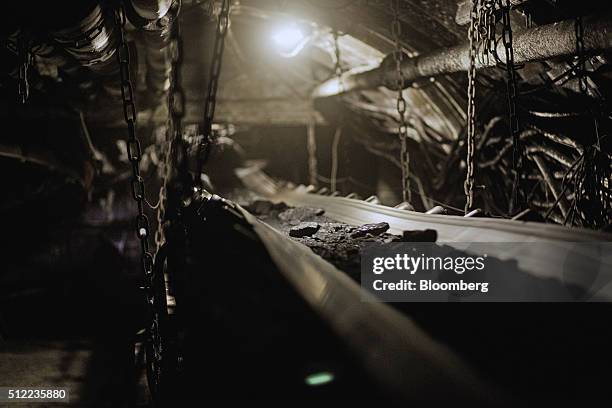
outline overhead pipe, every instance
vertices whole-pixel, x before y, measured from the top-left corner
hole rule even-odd
[[[78,78],[79,83],[79,87],[86,86],[87,79],[80,75],[84,69],[77,60],[67,53],[60,47],[44,38],[37,37],[29,38],[28,45],[29,51],[36,56],[37,60],[49,65],[54,65],[64,74],[72,78]],[[22,28],[17,28],[6,38],[4,58],[7,60],[7,70],[12,78],[18,79],[18,70],[20,65],[18,45],[19,40],[23,33]],[[44,84],[36,76],[29,79],[33,88],[43,88]]]
[[[575,20],[566,20],[561,22],[531,28],[515,32],[513,38],[514,62],[518,64],[548,60],[553,58],[568,57],[576,54]],[[412,58],[404,57],[401,67],[405,81],[403,87],[407,87],[416,80],[460,72],[468,72],[470,47],[467,42],[457,46],[428,53]],[[330,79],[316,88],[312,97],[319,98],[336,95],[349,91],[369,89],[382,86],[392,89],[396,88],[396,67],[393,54],[387,56],[377,68],[363,72],[348,71],[339,78]],[[584,53],[590,56],[612,48],[612,19],[610,15],[592,16],[583,18],[584,34]],[[496,66],[497,62],[492,56],[489,60],[477,58],[476,69]],[[505,64],[505,51],[503,42],[498,41],[495,48],[501,62]]]
[[[50,30],[52,39],[58,44],[82,66],[95,74],[115,78],[118,69],[114,55],[117,45],[117,33],[111,10],[94,1],[87,1],[82,13],[78,9],[71,15],[81,15],[77,18],[71,17],[61,24],[61,28]],[[146,80],[148,89],[157,94],[163,93],[168,87],[170,65],[167,47],[169,40],[172,19],[178,14],[180,0],[129,0],[124,2],[126,17],[137,28],[143,31],[144,42],[146,54],[145,58],[147,70]],[[110,92],[118,92],[114,85],[106,84],[105,88]]]
[[[82,66],[99,75],[114,75],[117,71],[116,61],[113,57],[116,49],[117,36],[112,15],[98,3],[84,2],[88,9],[84,8],[84,12],[80,16],[70,21],[62,22],[60,28],[50,29],[50,34],[53,40],[58,44]],[[81,12],[76,9],[76,13]],[[70,15],[71,20],[73,15]]]
[[[78,65],[74,59],[70,59],[67,55],[59,55],[57,47],[50,43],[42,41],[38,38],[28,38],[28,48],[31,53],[52,63],[62,69],[67,64],[70,62],[71,66],[78,67]],[[7,51],[7,55],[19,57],[19,48],[18,44],[21,38],[24,34],[23,29],[15,26],[6,37],[3,51]],[[14,59],[18,65],[19,61],[11,57],[11,63]],[[9,73],[12,74],[12,69],[9,69]]]
[[[147,89],[156,95],[160,95],[168,90],[171,65],[169,50],[170,34],[173,20],[177,17],[180,10],[181,0],[128,0],[126,4],[126,14],[130,22],[136,27],[142,30],[145,50],[146,76]]]
[[[181,4],[181,0],[129,0],[125,1],[125,8],[126,16],[131,23],[137,28],[149,32],[154,32],[160,34],[160,36],[168,36],[172,20],[178,13]]]
[[[128,2],[131,6],[134,11],[142,18],[147,20],[152,21],[158,20],[164,17],[169,10],[173,2],[172,0],[132,0]]]

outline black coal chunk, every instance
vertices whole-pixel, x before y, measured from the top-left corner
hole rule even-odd
[[[369,234],[375,236],[379,235],[386,232],[389,228],[389,224],[385,222],[370,224],[366,224],[359,227],[352,232],[351,237],[354,238],[363,237]]]
[[[266,200],[257,200],[245,208],[253,214],[258,215],[266,215],[274,211],[284,211],[289,207],[283,202],[276,203]]]
[[[299,238],[301,237],[310,236],[314,234],[319,230],[320,226],[317,222],[305,222],[291,228],[289,232],[289,236]]]

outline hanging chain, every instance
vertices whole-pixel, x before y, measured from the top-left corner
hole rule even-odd
[[[466,173],[463,188],[465,195],[465,212],[467,213],[474,208],[474,192],[476,177],[474,173],[476,157],[476,65],[477,59],[484,66],[488,66],[491,56],[496,57],[496,31],[497,21],[495,15],[495,0],[474,0],[470,14],[470,25],[468,33],[470,46],[468,76],[468,96],[466,142]]]
[[[584,31],[583,20],[581,16],[576,18],[575,23],[576,49],[576,53],[578,60],[577,70],[579,89],[583,94],[587,94],[588,86],[586,72],[586,66],[584,36]]]
[[[316,137],[316,118],[314,108],[312,112],[309,116],[307,127],[307,146],[308,160],[309,182],[311,185],[316,186],[318,185],[317,175],[318,173],[317,150]]]
[[[472,16],[476,18],[477,22],[474,28],[475,31],[474,40],[478,42],[478,49],[482,48],[482,52],[478,54],[479,59],[483,66],[488,66],[490,61],[490,56],[495,55],[496,39],[496,28],[495,5],[495,0],[475,0],[473,5]],[[474,11],[477,14],[474,16]]]
[[[516,70],[514,59],[512,31],[510,18],[511,6],[510,0],[498,0],[500,9],[502,12],[502,40],[506,55],[505,65],[507,76],[507,81],[508,111],[513,151],[513,166],[514,176],[510,208],[510,212],[513,213],[520,211],[524,205],[523,201],[522,186],[523,151],[520,140],[520,125],[517,110],[517,102],[518,92]]]
[[[469,52],[468,85],[467,96],[468,96],[466,142],[466,178],[464,184],[464,192],[466,196],[465,212],[472,210],[474,205],[475,172],[476,142],[476,64],[478,58],[482,65],[489,65],[490,55],[495,55],[496,39],[495,41],[496,28],[495,5],[493,0],[473,0],[470,23],[468,34],[470,47]]]
[[[197,158],[197,171],[196,175],[198,184],[201,184],[201,175],[203,171],[203,167],[209,157],[212,144],[212,126],[215,112],[217,92],[220,78],[223,56],[225,40],[229,26],[230,0],[223,0],[217,24],[215,40],[213,51],[213,57],[210,70],[210,77],[205,105],[203,137],[198,147]]]
[[[333,33],[334,47],[335,61],[335,65],[334,70],[339,83],[339,88],[341,93],[344,92],[344,82],[342,78],[343,71],[341,63],[341,52],[339,44],[339,35],[338,31],[334,28]]]
[[[393,21],[391,27],[391,31],[395,44],[394,58],[396,66],[396,77],[397,99],[396,105],[399,118],[399,124],[398,131],[401,147],[401,155],[400,159],[402,172],[402,196],[403,202],[411,203],[410,176],[410,158],[407,144],[408,140],[408,130],[406,118],[406,111],[407,105],[403,93],[405,78],[401,67],[404,57],[401,41],[402,33],[402,27],[400,17],[400,6],[401,0],[391,0],[391,5],[394,15]]]
[[[18,39],[18,55],[19,59],[18,82],[18,89],[19,101],[24,105],[29,97],[29,91],[30,87],[29,80],[29,69],[33,62],[34,57],[30,50],[30,42],[28,36],[22,33],[21,33]]]
[[[476,63],[478,57],[482,65],[488,65],[491,55],[499,62],[499,58],[496,50],[496,31],[495,0],[473,0],[470,25],[468,34],[470,46],[468,77],[468,98],[466,144],[467,144],[466,171],[466,178],[464,184],[464,190],[466,197],[465,213],[473,209],[474,201],[475,175],[474,175],[476,151],[475,147],[476,125],[475,93],[476,89]],[[523,150],[520,141],[520,125],[517,110],[518,89],[513,47],[510,13],[511,7],[510,0],[497,0],[497,6],[501,10],[502,20],[502,41],[505,52],[505,66],[507,77],[508,112],[513,151],[513,164],[514,176],[510,209],[511,214],[523,208],[522,181]],[[478,52],[482,47],[482,53]]]
[[[141,146],[136,134],[136,112],[133,87],[130,76],[130,56],[129,49],[125,34],[125,28],[126,20],[124,11],[120,9],[115,9],[115,22],[119,39],[116,52],[119,65],[120,84],[124,118],[127,125],[128,137],[126,144],[128,158],[131,164],[132,170],[131,188],[133,197],[137,204],[138,214],[136,218],[136,233],[140,241],[141,251],[141,266],[144,277],[144,288],[148,309],[151,319],[150,324],[147,328],[147,344],[152,350],[152,360],[147,365],[149,370],[148,374],[150,383],[155,387],[159,384],[162,350],[162,346],[159,322],[159,315],[156,311],[155,300],[153,269],[153,257],[150,252],[148,240],[149,234],[149,224],[148,219],[144,212],[145,196],[145,186],[139,167],[142,155]]]
[[[476,113],[475,108],[476,72],[476,59],[478,52],[478,39],[479,35],[478,30],[480,17],[479,12],[480,0],[474,0],[471,12],[470,26],[468,32],[470,48],[469,56],[468,85],[467,129],[466,134],[467,153],[466,164],[467,170],[464,185],[464,191],[466,196],[465,213],[469,212],[473,208],[474,191],[475,143]]]
[[[162,227],[166,217],[167,189],[168,183],[171,176],[172,168],[171,161],[173,149],[181,142],[182,136],[182,121],[185,111],[185,96],[184,91],[181,85],[180,73],[183,60],[181,30],[179,20],[179,13],[177,12],[172,24],[170,35],[170,42],[168,47],[170,62],[170,70],[168,96],[168,121],[166,129],[166,147],[162,172],[163,176],[162,185],[159,192],[159,205],[157,213],[158,228],[155,234],[155,240],[157,251],[162,246],[165,241],[165,233]]]

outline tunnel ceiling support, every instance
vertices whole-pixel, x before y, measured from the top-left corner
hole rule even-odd
[[[514,62],[518,64],[548,60],[554,58],[570,56],[576,54],[575,20],[567,20],[557,23],[526,29],[515,33],[513,41],[514,51]],[[464,43],[455,47],[447,48],[404,60],[402,64],[402,70],[405,79],[404,86],[407,87],[411,83],[419,79],[466,71],[469,66],[469,43]],[[316,88],[312,94],[316,98],[331,96],[347,91],[369,89],[381,86],[385,86],[392,89],[396,82],[395,64],[391,55],[383,60],[380,66],[374,69],[362,72],[349,71],[340,79],[334,78],[327,81]],[[590,56],[612,48],[612,15],[592,16],[584,18],[584,52]],[[496,66],[497,62],[494,57],[487,60],[477,59],[475,68],[479,69]],[[501,62],[505,64],[505,54],[502,41],[498,41],[496,50]]]

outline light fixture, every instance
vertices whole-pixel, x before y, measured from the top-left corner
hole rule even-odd
[[[285,23],[285,24],[278,26],[271,35],[272,40],[274,43],[279,54],[286,58],[291,58],[299,54],[309,41],[310,37],[305,34],[302,28],[301,28],[295,23]]]

